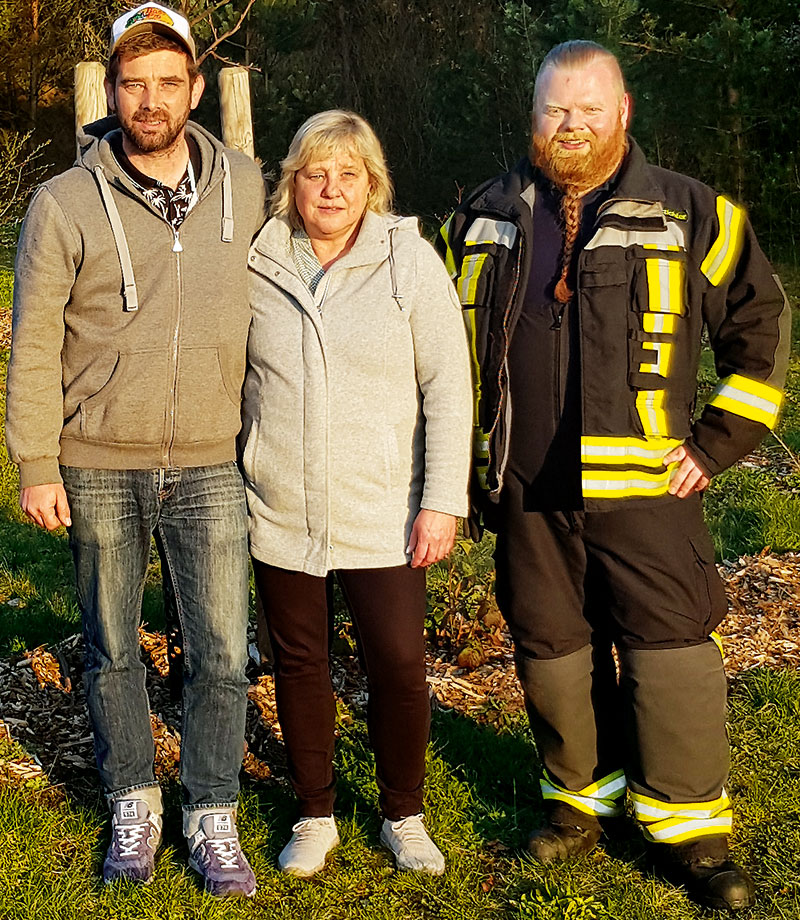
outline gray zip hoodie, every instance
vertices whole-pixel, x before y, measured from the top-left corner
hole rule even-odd
[[[35,193],[24,222],[16,259],[11,360],[8,375],[6,437],[10,456],[20,467],[21,487],[60,481],[59,464],[86,468],[137,469],[210,465],[234,459],[250,314],[247,298],[247,250],[265,215],[265,190],[259,167],[243,154],[225,149],[210,133],[190,122],[186,129],[200,147],[201,169],[197,181],[198,200],[176,234],[116,163],[109,142],[110,131],[119,130],[112,116],[83,129],[77,165],[42,185]]]

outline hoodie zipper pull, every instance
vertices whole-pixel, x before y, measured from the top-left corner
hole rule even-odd
[[[178,231],[174,231],[174,240],[172,248],[172,251],[178,253],[183,251],[183,247],[180,241]]]

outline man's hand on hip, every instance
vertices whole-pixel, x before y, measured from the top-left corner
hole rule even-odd
[[[669,487],[669,493],[681,498],[687,497],[695,492],[700,492],[706,489],[711,481],[682,444],[668,453],[664,458],[665,466],[676,461],[680,464],[673,475]]]
[[[70,509],[63,483],[48,483],[25,488],[21,491],[20,500],[21,508],[34,523],[51,531],[62,525],[71,526]]]

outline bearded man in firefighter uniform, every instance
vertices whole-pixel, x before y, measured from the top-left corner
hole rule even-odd
[[[730,763],[725,728],[726,686],[719,640],[713,632],[727,611],[700,497],[712,477],[753,449],[777,421],[788,354],[789,312],[785,297],[740,206],[691,178],[649,164],[627,131],[632,111],[618,62],[606,48],[574,40],[551,49],[536,76],[531,153],[509,172],[484,183],[463,202],[442,229],[440,248],[456,283],[470,333],[476,394],[474,511],[496,535],[497,598],[515,641],[518,674],[543,768],[541,783],[548,821],[530,838],[529,851],[544,863],[566,859],[592,850],[609,820],[622,815],[627,792],[655,855],[697,901],[735,910],[753,903],[753,885],[747,873],[728,858],[733,809],[725,788]],[[695,409],[702,329],[706,328],[720,382],[698,415]]]

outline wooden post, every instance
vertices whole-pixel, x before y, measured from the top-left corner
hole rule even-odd
[[[99,62],[82,62],[77,64],[74,71],[75,85],[75,125],[77,133],[84,126],[108,115],[106,95],[104,87],[105,67]]]
[[[241,151],[254,158],[253,130],[250,98],[249,71],[243,67],[225,67],[219,73],[218,79],[223,143],[227,146]]]

